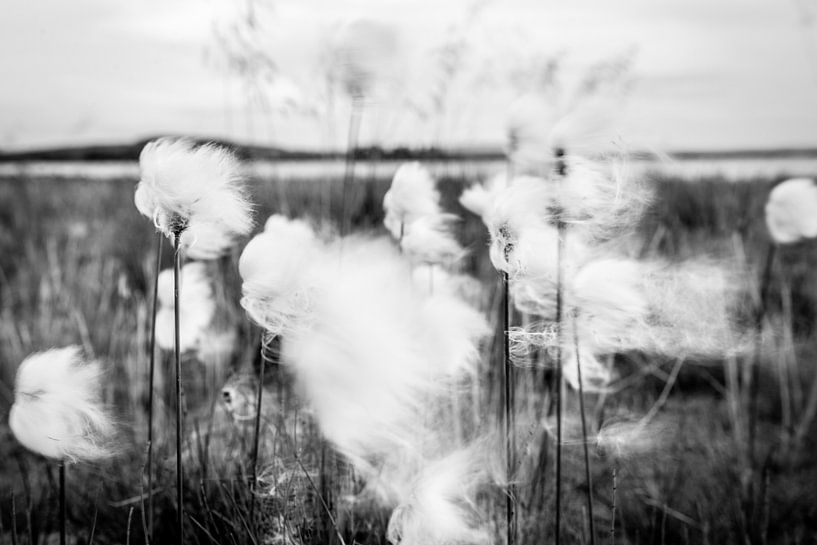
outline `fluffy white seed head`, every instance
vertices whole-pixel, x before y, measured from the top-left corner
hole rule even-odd
[[[111,442],[115,429],[111,418],[104,408],[101,398],[101,379],[103,372],[99,363],[95,361],[87,362],[83,360],[79,347],[72,346],[34,354],[25,359],[18,368],[15,385],[15,399],[9,415],[9,425],[16,438],[29,450],[50,458],[74,462],[100,459],[112,455]]]
[[[242,305],[254,321],[273,333],[280,333],[298,318],[303,318],[308,309],[316,281],[312,272],[319,269],[318,264],[323,258],[321,251],[322,245],[314,231],[307,223],[300,220],[291,220],[275,214],[267,220],[264,231],[249,241],[239,260],[239,272],[242,278]]]
[[[779,244],[789,244],[797,242],[803,239],[809,239],[817,237],[817,184],[813,179],[803,178],[793,178],[785,181],[778,185],[771,191],[765,207],[765,215],[767,227],[773,240]]]
[[[542,278],[555,281],[559,235],[557,228],[551,221],[553,208],[551,183],[543,179],[531,177],[520,177],[498,194],[485,219],[491,236],[490,256],[492,263],[497,270],[507,272],[511,277]],[[566,239],[565,253],[562,257],[564,265],[571,266],[583,260],[586,250],[583,238],[576,236],[571,236]]]
[[[435,181],[427,169],[417,162],[402,164],[396,171],[390,188],[384,196],[383,205],[385,212],[384,224],[394,238],[399,239],[406,226],[422,216],[440,214],[439,200],[440,196]]]
[[[483,218],[483,222],[495,198],[508,184],[508,177],[506,172],[501,172],[488,179],[484,184],[475,184],[464,190],[459,199],[460,204],[469,211]]]
[[[216,306],[213,296],[213,287],[204,263],[198,262],[191,262],[184,265],[180,271],[179,299],[180,303],[180,352],[198,349],[212,322],[216,311]],[[158,283],[159,306],[156,316],[156,341],[158,346],[165,350],[173,350],[175,345],[174,282],[172,268],[160,272]]]
[[[252,226],[249,202],[241,185],[242,177],[240,164],[233,154],[224,148],[213,144],[197,146],[190,140],[182,138],[163,138],[147,143],[140,155],[141,176],[134,198],[137,209],[144,215],[153,220],[157,228],[171,239],[175,232],[189,230],[181,242],[185,249],[200,247],[195,252],[200,256],[220,255],[227,250],[235,238],[248,233]]]
[[[479,525],[475,491],[486,479],[486,459],[479,451],[477,446],[457,450],[440,459],[425,465],[412,484],[409,495],[394,510],[388,524],[387,538],[394,545],[446,545],[456,543],[480,544],[490,542],[488,529]]]
[[[465,251],[456,239],[452,231],[452,226],[459,218],[449,214],[436,214],[418,217],[404,227],[403,236],[400,242],[401,247],[404,252],[412,261],[430,264],[450,264],[459,260],[465,255]]]
[[[555,161],[554,150],[561,149],[573,154],[588,156],[611,148],[617,138],[615,122],[621,112],[627,85],[622,73],[590,87],[583,85],[567,92],[528,93],[517,98],[509,108],[507,124],[508,140],[508,155],[518,173],[543,175],[552,171]]]
[[[515,357],[525,356],[530,346],[550,348],[561,346],[565,377],[572,386],[578,386],[578,365],[580,365],[585,389],[603,389],[612,377],[612,371],[601,361],[604,356],[635,350],[674,357],[722,357],[738,353],[747,347],[745,336],[740,330],[738,316],[738,286],[746,285],[722,264],[694,260],[670,264],[659,261],[644,261],[608,256],[589,261],[570,276],[565,277],[563,302],[564,308],[561,339],[557,334],[557,326],[554,322],[535,323],[524,329],[512,330],[511,337]],[[555,284],[522,279],[512,282],[514,303],[523,311],[533,311],[547,320],[555,320]],[[579,346],[576,358],[576,340]]]
[[[394,29],[384,22],[370,19],[355,19],[342,26],[334,37],[333,44],[338,79],[347,93],[354,99],[362,99],[372,94],[381,80],[393,79],[399,65],[396,61],[399,46]]]

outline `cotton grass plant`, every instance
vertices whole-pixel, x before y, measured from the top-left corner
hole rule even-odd
[[[13,434],[21,444],[33,452],[58,462],[59,472],[60,544],[66,544],[66,463],[91,462],[110,457],[115,453],[114,445],[115,425],[101,398],[102,365],[97,361],[86,361],[77,345],[31,354],[18,367],[15,383],[14,401],[9,414],[9,425]]]
[[[252,226],[249,202],[242,184],[243,180],[241,166],[235,156],[225,148],[211,144],[197,145],[192,141],[184,138],[163,138],[148,143],[141,152],[139,161],[141,176],[134,195],[135,204],[140,213],[152,220],[157,229],[171,240],[175,248],[173,274],[174,340],[176,386],[176,451],[177,527],[179,544],[184,541],[184,510],[182,449],[181,316],[179,292],[182,251],[191,251],[200,257],[215,257],[226,252],[237,238],[248,233]],[[148,459],[152,460],[152,445],[148,443]],[[152,491],[149,487],[149,504],[152,504]],[[149,481],[152,469],[148,463]]]
[[[324,240],[313,233],[309,237],[298,220],[288,223],[277,220],[280,236],[268,236],[267,230],[252,240],[242,255],[240,267],[244,283],[242,304],[252,317],[271,332],[282,332],[282,362],[291,370],[323,434],[351,462],[377,502],[396,509],[390,537],[407,544],[417,542],[416,529],[425,528],[434,544],[465,540],[464,529],[473,527],[457,508],[441,521],[421,515],[404,520],[408,513],[436,513],[426,502],[447,502],[458,493],[440,481],[436,487],[419,492],[413,484],[447,456],[457,456],[437,430],[441,405],[452,385],[475,374],[479,342],[488,332],[482,316],[459,298],[442,292],[425,295],[416,292],[406,271],[407,260],[384,240],[350,237]],[[452,487],[465,486],[456,476],[450,482]]]

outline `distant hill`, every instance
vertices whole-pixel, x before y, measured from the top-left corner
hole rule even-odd
[[[137,161],[142,147],[153,138],[149,138],[128,144],[96,145],[26,150],[22,151],[0,151],[0,162],[39,161]],[[388,149],[372,146],[355,148],[355,159],[364,160],[495,160],[504,158],[502,150],[487,149],[443,150],[435,148],[413,149],[402,147]],[[214,143],[225,146],[235,151],[238,156],[246,160],[271,160],[286,161],[343,159],[346,153],[339,151],[303,151],[253,145],[246,145],[219,139],[193,138],[197,143]]]
[[[93,145],[0,152],[0,163],[27,161],[136,161],[143,146],[154,138],[148,138],[131,143],[104,145]],[[453,149],[396,147],[388,149],[373,146],[356,148],[354,154],[357,160],[391,160],[396,161],[419,160],[451,161],[460,160],[502,160],[505,156],[503,150],[496,148],[469,148]],[[213,142],[233,149],[240,158],[247,160],[297,161],[302,160],[335,160],[344,158],[346,153],[339,151],[302,151],[254,145],[246,145],[219,139],[193,138],[200,143]],[[667,153],[670,157],[680,160],[711,159],[766,159],[789,158],[817,158],[817,148],[781,148],[777,149],[746,149],[709,151],[699,150],[684,150]],[[655,154],[644,152],[631,153],[633,158],[647,159],[654,158]]]

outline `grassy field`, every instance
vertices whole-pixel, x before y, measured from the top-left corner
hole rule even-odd
[[[781,250],[772,277],[761,362],[757,462],[752,466],[746,461],[744,396],[740,378],[751,357],[715,361],[663,361],[632,353],[615,357],[621,377],[608,394],[586,394],[593,427],[604,419],[659,412],[650,448],[628,457],[607,456],[602,450],[591,449],[597,542],[610,543],[613,523],[616,543],[807,543],[817,537],[817,444],[808,408],[815,401],[817,300],[817,252],[814,241]],[[100,181],[16,178],[0,180],[0,485],[0,543],[52,543],[58,530],[56,466],[26,451],[13,438],[7,424],[16,367],[30,352],[75,343],[106,363],[110,373],[105,396],[114,407],[121,428],[118,455],[108,463],[68,467],[69,543],[105,543],[144,542],[143,492],[146,436],[147,356],[154,227],[133,206],[134,179]],[[240,247],[209,267],[218,281],[219,320],[224,330],[235,334],[235,343],[205,359],[185,359],[186,418],[185,431],[187,537],[190,543],[335,543],[383,543],[389,513],[372,505],[348,500],[362,486],[339,457],[321,455],[324,443],[293,391],[287,372],[276,363],[267,367],[260,493],[251,512],[248,488],[252,432],[253,392],[259,365],[259,329],[250,324],[238,304],[240,284],[236,268]],[[652,175],[656,199],[636,232],[632,246],[636,255],[677,260],[700,255],[733,263],[757,279],[770,244],[763,221],[763,205],[774,180],[747,180],[736,184],[722,179],[688,181]],[[340,181],[252,180],[257,224],[274,212],[337,224],[340,213]],[[553,534],[552,441],[542,440],[532,456],[519,444],[528,471],[520,474],[519,543],[542,542]],[[172,367],[165,353],[157,388],[159,399],[155,520],[157,542],[171,542],[174,530],[174,440],[171,433]],[[497,274],[487,257],[488,236],[481,221],[458,206],[457,196],[470,181],[455,177],[439,182],[445,208],[462,216],[460,239],[471,251],[463,267],[490,291],[484,307],[495,327]],[[565,445],[563,543],[588,543],[581,445],[572,442]],[[381,201],[390,181],[360,178],[349,188],[349,209],[354,229],[384,233]],[[533,412],[547,406],[546,378],[539,370],[519,369],[518,403]],[[480,399],[500,412],[497,346],[487,347]],[[482,501],[500,543],[504,534],[501,491],[487,491]],[[240,398],[231,413],[220,400],[224,383]],[[756,298],[756,281],[743,286],[748,303]],[[569,416],[577,411],[576,395],[566,401]],[[164,267],[171,265],[171,253],[165,249]],[[334,528],[327,523],[326,510],[333,514]]]

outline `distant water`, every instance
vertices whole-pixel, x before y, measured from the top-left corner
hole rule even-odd
[[[817,158],[774,158],[770,159],[695,159],[673,160],[634,160],[629,165],[637,173],[651,172],[682,177],[692,180],[710,176],[722,176],[736,181],[758,177],[767,178],[782,176],[804,176],[817,177]],[[0,177],[57,177],[69,179],[80,178],[99,180],[123,179],[137,180],[139,175],[137,162],[15,162],[0,164]],[[305,180],[336,179],[343,176],[345,166],[343,161],[257,161],[249,164],[250,172],[260,178],[299,179]],[[473,179],[482,178],[504,170],[505,166],[503,161],[448,161],[444,162],[423,162],[438,176],[462,176]],[[402,162],[398,161],[362,161],[355,164],[355,179],[390,177]]]

